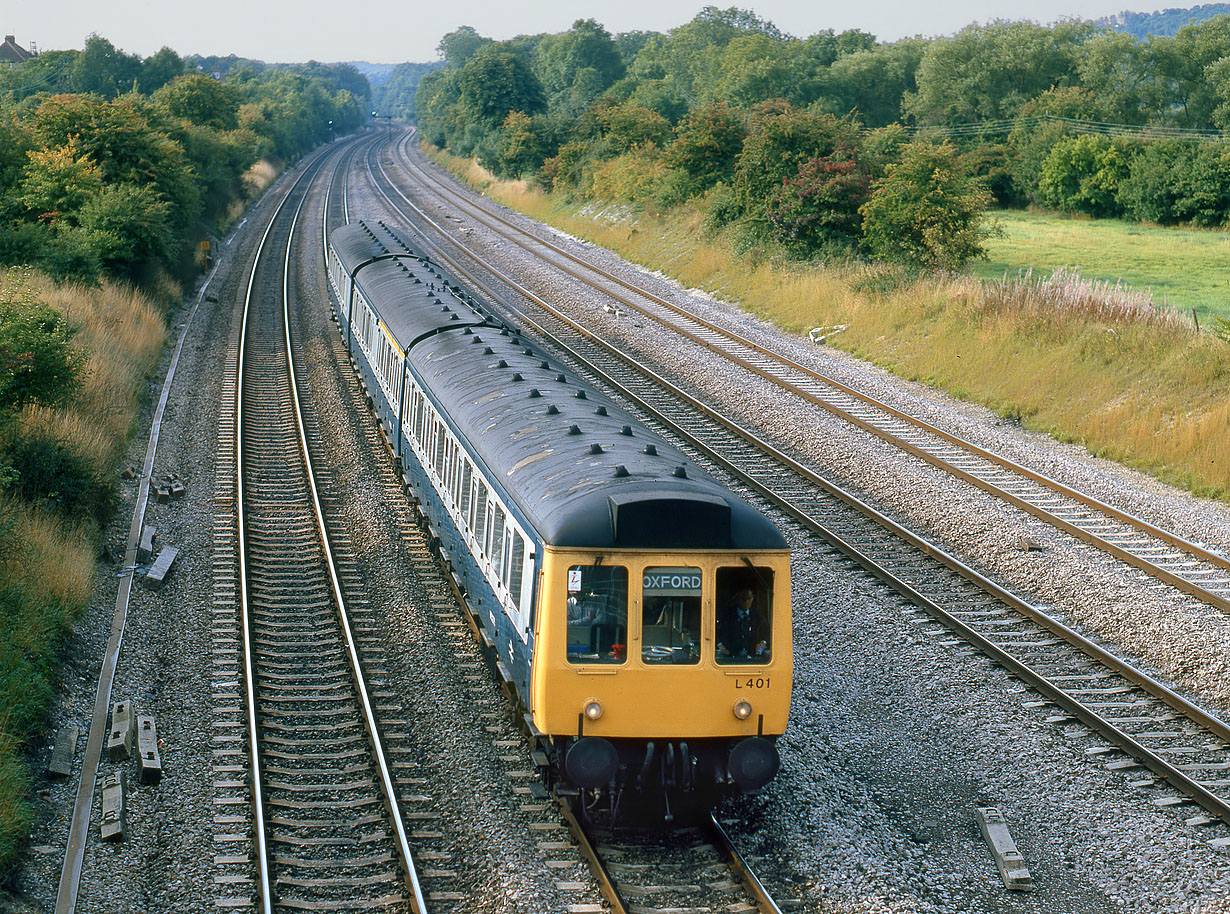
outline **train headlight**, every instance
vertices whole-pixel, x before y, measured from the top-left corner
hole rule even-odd
[[[584,714],[587,719],[591,721],[596,721],[602,717],[603,713],[603,708],[599,701],[595,700],[590,700],[584,707]]]
[[[751,704],[745,700],[741,699],[735,703],[732,709],[734,716],[740,720],[747,720],[751,715],[753,710]]]

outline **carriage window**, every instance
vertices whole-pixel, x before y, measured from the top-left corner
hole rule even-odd
[[[716,580],[716,659],[719,664],[760,664],[769,662],[771,658],[772,637],[771,620],[773,570],[766,567],[745,566],[718,568]]]
[[[503,580],[501,576],[504,554],[503,550],[504,544],[504,532],[505,516],[502,508],[495,506],[492,526],[487,554],[492,561],[497,577]]]
[[[477,493],[475,499],[474,524],[473,528],[475,536],[481,550],[485,553],[485,532],[487,528],[487,504],[488,498],[486,485],[478,480],[477,487]]]
[[[577,565],[569,568],[567,574],[567,654],[569,662],[577,664],[618,664],[626,661],[628,573],[625,567],[600,565]]]
[[[700,642],[702,575],[701,569],[689,567],[646,567],[643,572],[642,597],[642,661],[648,664],[696,664],[700,658]]]
[[[459,510],[461,514],[472,528],[473,524],[470,513],[472,478],[472,466],[468,460],[463,460],[461,477]]]
[[[509,580],[509,587],[514,603],[521,604],[521,593],[525,556],[525,542],[519,533],[514,533],[511,566],[511,572]]]

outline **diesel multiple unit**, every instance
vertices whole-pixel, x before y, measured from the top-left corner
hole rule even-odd
[[[786,729],[792,672],[789,553],[782,535],[767,519],[693,466],[686,456],[478,305],[434,263],[412,251],[387,225],[358,223],[332,230],[325,254],[338,327],[373,400],[375,410],[466,601],[498,656],[495,660],[527,712],[556,790],[610,803],[612,811],[633,797],[658,797],[667,806],[710,804],[729,792],[759,790],[774,776],[779,763],[773,740]]]

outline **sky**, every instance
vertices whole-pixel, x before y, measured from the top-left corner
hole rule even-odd
[[[425,62],[439,58],[435,48],[444,34],[466,24],[488,37],[505,40],[518,34],[566,31],[575,19],[594,18],[612,33],[635,30],[667,31],[692,19],[705,5],[748,8],[790,34],[803,37],[825,29],[862,29],[887,42],[911,35],[935,36],[953,33],[974,22],[1025,18],[1045,24],[1061,18],[1099,18],[1127,8],[1148,13],[1157,7],[1129,5],[1131,0],[955,0],[943,4],[885,0],[838,2],[828,0],[551,0],[521,3],[462,0],[426,3],[421,0],[369,0],[348,3],[335,0],[122,0],[48,0],[6,0],[0,18],[3,34],[14,34],[19,45],[43,50],[81,48],[90,33],[101,35],[126,52],[150,56],[166,45],[183,55],[235,55],[275,62],[363,60],[376,63]]]

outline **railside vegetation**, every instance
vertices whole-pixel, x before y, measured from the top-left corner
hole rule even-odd
[[[60,655],[72,627],[87,607],[102,530],[117,506],[117,472],[166,337],[166,318],[182,301],[181,285],[201,267],[199,242],[220,235],[289,162],[323,142],[357,128],[365,119],[371,88],[354,67],[314,64],[286,67],[228,58],[185,60],[167,47],[149,59],[127,54],[94,35],[82,50],[47,51],[16,66],[0,68],[0,882],[26,841],[33,813],[29,765],[46,763],[47,719],[57,688]]]
[[[1218,332],[1197,332],[1188,314],[1157,307],[1150,295],[1061,270],[1049,275],[1014,274],[991,282],[948,272],[911,273],[895,266],[854,261],[825,265],[802,263],[766,248],[747,250],[731,229],[714,231],[704,207],[684,205],[650,214],[620,203],[569,200],[566,194],[496,177],[473,160],[434,153],[441,162],[494,199],[698,289],[719,296],[798,334],[817,327],[846,327],[828,342],[898,374],[987,406],[1000,415],[1205,496],[1230,499],[1230,321],[1214,325]]]

